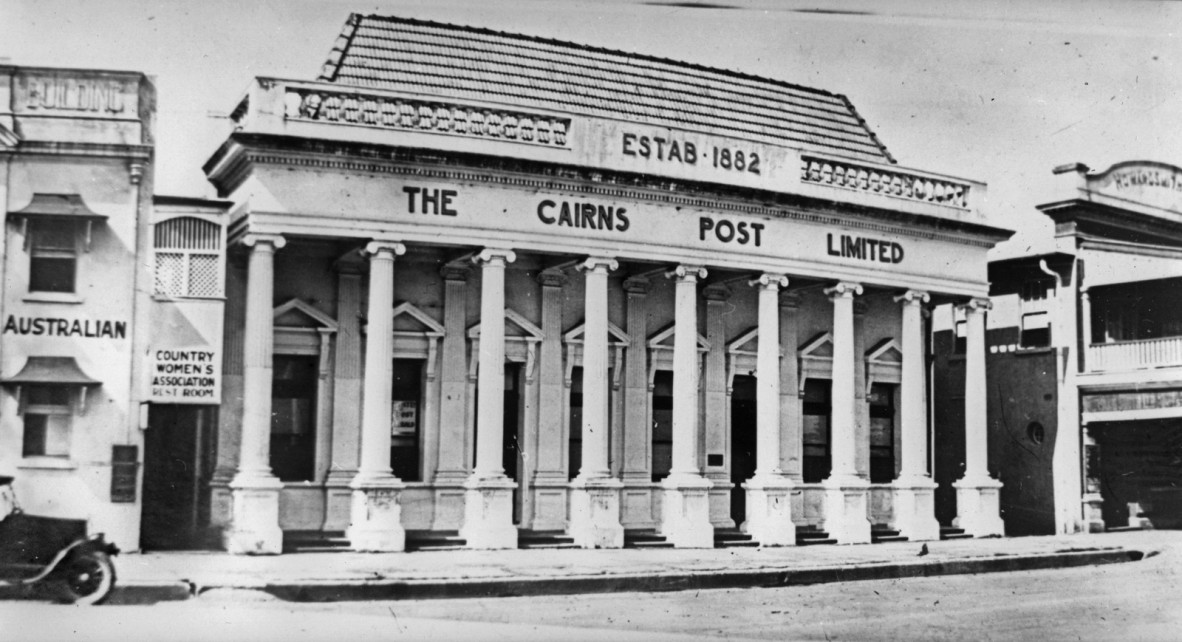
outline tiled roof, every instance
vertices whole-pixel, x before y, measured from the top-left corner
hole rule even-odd
[[[881,162],[895,162],[844,95],[734,72],[653,57],[483,29],[386,16],[353,14],[348,20],[319,80],[361,87],[410,92],[469,100],[489,100],[531,108],[587,115],[761,141],[789,147],[837,154]]]

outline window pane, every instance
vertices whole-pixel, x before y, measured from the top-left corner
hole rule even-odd
[[[30,277],[29,290],[35,292],[74,292],[75,258],[54,258],[33,256],[30,261]]]
[[[50,406],[69,407],[70,388],[63,386],[29,386],[27,389],[27,401],[28,405],[42,406]]]
[[[182,296],[184,292],[183,274],[184,270],[184,258],[182,254],[174,253],[157,252],[155,264],[155,293],[173,296]]]
[[[31,250],[59,250],[71,252],[75,251],[75,230],[73,222],[66,222],[47,220],[39,220],[32,223],[32,235]]]
[[[22,452],[22,457],[38,456],[46,454],[46,435],[47,419],[46,415],[26,413],[24,417],[24,430]]]
[[[70,415],[59,414],[47,415],[46,422],[45,454],[49,456],[68,456],[69,452],[70,422]]]

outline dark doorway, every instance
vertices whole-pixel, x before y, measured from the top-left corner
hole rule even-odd
[[[1088,428],[1097,445],[1100,489],[1102,500],[1102,515],[1107,528],[1129,526],[1130,518],[1147,517],[1155,529],[1182,529],[1182,422],[1174,419],[1091,424]]]
[[[209,512],[207,487],[214,463],[213,444],[216,437],[217,406],[162,405],[154,404],[149,407],[148,426],[145,432],[144,458],[143,501],[141,524],[141,547],[145,550],[200,548],[204,545],[204,534]]]
[[[756,451],[757,435],[756,377],[744,375],[736,375],[732,382],[731,407],[731,481],[734,485],[731,491],[731,516],[737,525],[744,523],[746,516],[745,490],[740,486],[754,475],[757,463]]]
[[[503,465],[506,476],[518,483],[513,496],[513,523],[520,523],[522,490],[523,480],[519,476],[521,452],[520,431],[521,408],[523,401],[521,378],[521,364],[507,363],[505,367],[504,406],[503,413],[504,419],[502,436],[503,440]]]
[[[392,392],[392,416],[390,462],[393,473],[403,481],[421,481],[420,435],[421,431],[423,400],[423,388],[422,384],[425,359],[393,359]]]

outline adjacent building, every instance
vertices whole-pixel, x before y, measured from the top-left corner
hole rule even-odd
[[[1002,482],[1001,503],[1008,534],[1046,534],[1148,527],[1177,527],[1182,520],[1182,300],[1177,288],[1182,284],[1182,169],[1158,162],[1128,161],[1097,172],[1079,163],[1055,169],[1057,198],[1037,208],[1055,222],[1055,252],[992,262],[989,268],[993,306],[989,321],[988,345],[990,457]],[[956,319],[948,315],[937,333],[936,353],[945,352],[949,385],[956,383]],[[955,425],[956,404],[940,397],[937,425]],[[956,472],[937,469],[937,481]]]
[[[358,550],[403,550],[411,539],[447,533],[473,548],[510,548],[527,538],[560,532],[585,547],[619,547],[629,534],[649,532],[681,547],[712,547],[717,533],[741,530],[764,545],[789,545],[821,531],[841,543],[869,542],[877,526],[920,540],[940,537],[931,462],[954,458],[967,464],[946,486],[957,497],[943,521],[977,535],[1000,535],[999,488],[987,462],[985,311],[990,303],[986,251],[1011,234],[988,222],[982,183],[899,166],[844,95],[665,59],[492,31],[380,16],[352,15],[316,81],[259,77],[232,114],[234,130],[204,168],[229,207],[195,217],[226,228],[225,335],[219,347],[210,334],[169,340],[169,350],[220,353],[220,409],[203,434],[215,434],[208,513],[232,553],[277,553],[287,533],[339,535]],[[945,390],[930,376],[927,308],[939,303],[960,305],[965,316],[964,375],[957,390]],[[931,440],[931,391],[963,404],[959,442]]]

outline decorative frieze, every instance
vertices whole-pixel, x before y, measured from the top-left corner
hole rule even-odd
[[[529,113],[377,95],[289,88],[286,101],[286,118],[290,120],[341,123],[396,130],[432,132],[482,138],[499,139],[551,147],[566,147],[570,120]]]
[[[848,161],[822,158],[805,154],[801,158],[801,182],[826,185],[954,207],[968,209],[969,185],[948,180],[868,166]]]

